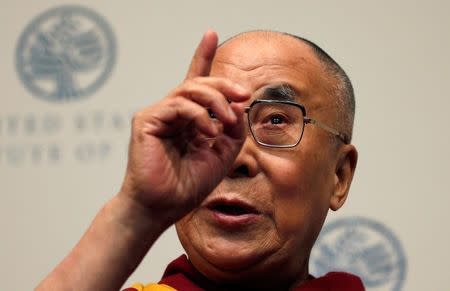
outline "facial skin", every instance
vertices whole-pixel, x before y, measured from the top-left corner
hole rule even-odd
[[[179,238],[191,261],[197,269],[209,278],[220,283],[235,283],[269,287],[272,282],[292,286],[307,279],[308,273],[308,263],[310,251],[325,219],[328,209],[337,210],[345,202],[356,164],[357,154],[355,147],[335,141],[329,133],[313,125],[306,125],[301,143],[294,148],[278,149],[263,147],[257,144],[249,133],[230,173],[199,207],[180,220],[176,225]],[[307,115],[333,127],[336,123],[337,114],[334,109],[333,96],[328,96],[334,81],[327,76],[322,65],[307,45],[291,37],[271,32],[250,32],[232,39],[218,49],[212,66],[211,75],[229,78],[252,92],[251,102],[259,98],[266,88],[288,83],[297,92],[295,100],[306,107]],[[243,223],[229,224],[217,220],[209,205],[224,202],[248,204],[256,213]]]

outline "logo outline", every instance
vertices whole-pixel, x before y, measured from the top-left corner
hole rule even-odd
[[[34,96],[42,100],[63,103],[76,99],[84,99],[91,95],[103,86],[112,74],[117,58],[117,42],[112,28],[102,15],[91,9],[80,5],[60,5],[45,11],[33,18],[26,26],[19,38],[16,48],[15,62],[16,68],[19,78],[26,89]],[[47,92],[34,83],[32,78],[34,78],[33,73],[27,72],[26,63],[24,53],[32,49],[26,47],[30,42],[29,38],[41,32],[40,25],[44,24],[48,19],[61,17],[62,18],[66,15],[72,16],[74,14],[92,22],[96,31],[94,32],[98,37],[99,31],[104,39],[106,46],[101,48],[102,58],[106,58],[102,67],[101,72],[98,77],[85,88],[80,89],[75,92],[69,89],[65,89],[69,95],[61,95],[57,93]],[[60,74],[53,72],[54,76]]]
[[[326,224],[323,228],[312,250],[311,255],[310,266],[314,275],[320,276],[332,271],[340,271],[349,272],[354,274],[360,276],[367,288],[379,288],[387,283],[384,277],[367,278],[364,273],[354,268],[356,265],[357,256],[363,254],[367,258],[375,259],[375,265],[382,267],[385,272],[392,271],[391,277],[388,277],[393,291],[397,291],[401,290],[406,278],[407,270],[407,258],[403,247],[401,243],[394,233],[384,224],[376,220],[360,216],[347,217],[340,218]],[[348,245],[343,247],[343,241],[350,240],[355,241],[361,245],[365,242],[367,247],[367,237],[371,235],[379,238],[376,247],[372,247],[370,251],[365,250],[357,245]],[[349,256],[343,257],[349,253],[356,256],[353,257]],[[327,243],[331,239],[333,243]],[[340,251],[337,256],[336,251]],[[392,260],[387,263],[388,259]]]

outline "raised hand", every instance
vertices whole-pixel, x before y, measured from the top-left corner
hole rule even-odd
[[[194,208],[212,191],[229,170],[242,145],[244,138],[244,130],[242,102],[249,98],[249,93],[228,79],[208,76],[217,45],[217,34],[209,30],[204,36],[196,51],[184,82],[176,88],[161,101],[135,114],[133,121],[126,175],[120,192],[105,204],[99,212],[86,232],[74,248],[64,259],[40,284],[36,289],[40,291],[53,290],[118,290],[133,271],[159,236],[165,229]],[[212,110],[217,118],[212,119],[207,110]]]
[[[215,187],[227,173],[240,149],[244,138],[244,128],[242,102],[249,98],[250,93],[228,79],[209,76],[212,61],[216,51],[218,38],[215,32],[207,31],[196,50],[185,80],[161,101],[136,113],[133,120],[127,171],[120,195],[127,195],[148,209],[150,213],[168,225],[173,223],[197,206]],[[216,119],[209,117],[208,108],[214,112]]]

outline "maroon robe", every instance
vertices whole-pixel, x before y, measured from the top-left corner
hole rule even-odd
[[[168,265],[159,284],[164,284],[181,291],[188,290],[188,291],[221,290],[227,289],[228,288],[219,287],[209,280],[198,271],[194,267],[187,258],[186,255],[182,255]],[[340,291],[365,291],[364,287],[359,277],[345,272],[331,272],[322,277],[316,278],[312,276],[305,282],[293,289],[293,291],[323,291],[327,290]],[[137,289],[129,288],[123,291],[134,291]],[[234,286],[228,289],[230,290],[234,290],[239,287]]]

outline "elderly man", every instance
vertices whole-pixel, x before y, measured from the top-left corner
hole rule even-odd
[[[121,191],[105,205],[75,248],[40,285],[36,290],[118,290],[161,234],[175,222],[179,238],[187,253],[170,264],[159,285],[135,286],[135,290],[174,290],[224,290],[247,289],[288,290],[364,290],[361,281],[355,276],[344,273],[330,273],[318,279],[308,274],[308,263],[311,249],[319,233],[329,209],[338,210],[345,203],[357,161],[357,151],[351,142],[354,108],[353,89],[344,71],[324,52],[311,42],[289,34],[264,31],[247,32],[234,37],[217,47],[217,33],[208,30],[199,44],[184,82],[157,103],[134,114],[127,170]]]

